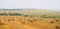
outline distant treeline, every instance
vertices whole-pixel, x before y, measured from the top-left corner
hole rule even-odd
[[[23,14],[18,13],[14,13],[8,12],[10,13],[3,12],[5,13],[0,13],[0,16],[19,16]]]

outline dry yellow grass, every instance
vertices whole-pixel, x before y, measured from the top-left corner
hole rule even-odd
[[[54,21],[52,17],[52,19],[42,18],[32,18],[28,17],[16,16],[0,16],[0,29],[60,29],[60,24],[58,23],[56,23],[55,19]],[[59,21],[60,23],[60,20]],[[54,22],[51,22],[52,21]],[[57,26],[59,27],[56,27]]]

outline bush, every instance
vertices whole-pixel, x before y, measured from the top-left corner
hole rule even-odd
[[[20,22],[23,24],[25,24],[25,22]]]
[[[26,17],[28,17],[28,15],[23,15]]]
[[[59,22],[59,20],[56,20],[56,22]]]
[[[4,25],[4,23],[2,22],[0,22],[0,25]]]
[[[52,21],[49,23],[53,24],[55,22]]]
[[[11,19],[8,19],[8,21],[11,21]]]
[[[60,26],[56,26],[56,29],[60,29]]]
[[[47,18],[47,16],[46,15],[42,15],[43,18]]]
[[[33,20],[30,20],[30,22],[33,22]]]

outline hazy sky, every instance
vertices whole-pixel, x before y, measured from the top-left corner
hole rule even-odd
[[[60,0],[0,0],[0,9],[7,8],[12,8],[10,9],[19,8],[30,8],[43,9],[55,9],[59,10],[60,8]]]

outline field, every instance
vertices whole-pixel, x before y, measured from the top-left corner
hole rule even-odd
[[[52,14],[47,14],[48,15],[48,18],[47,17],[45,17],[46,14],[42,14],[40,15],[40,14],[37,15],[38,12],[40,11],[38,11],[36,12],[36,11],[34,11],[33,12],[32,11],[28,13],[28,11],[25,10],[25,11],[22,12],[21,10],[20,13],[25,15],[21,15],[21,16],[0,16],[0,29],[60,29],[60,18],[57,18],[56,16],[59,16],[59,13],[58,14],[55,14],[56,12],[54,14],[52,13]],[[14,12],[10,10],[10,11],[3,11],[1,10],[0,12]],[[39,17],[39,16],[44,15],[43,17]],[[51,18],[51,17],[49,17],[49,16],[55,16]],[[47,12],[47,11],[42,11],[42,12]],[[52,11],[48,11],[48,12],[52,12]],[[17,11],[15,11],[16,13]],[[36,14],[35,13],[36,13]],[[34,15],[35,14],[35,15]]]
[[[14,16],[0,16],[0,29],[60,29],[60,20],[56,18],[57,19],[53,18],[52,17],[49,21],[49,17],[48,19],[44,18],[30,18],[26,17]],[[56,20],[53,20],[54,19]]]

